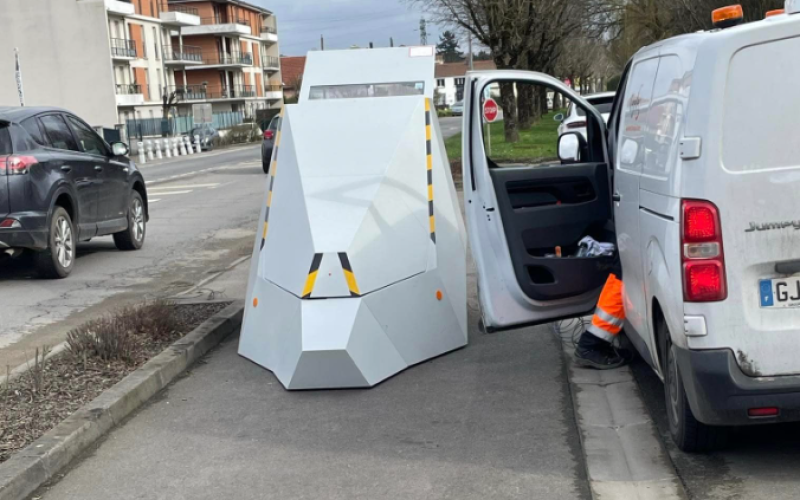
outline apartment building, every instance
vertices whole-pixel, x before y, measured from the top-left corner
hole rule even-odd
[[[113,127],[135,118],[163,118],[162,97],[171,97],[176,104],[169,112],[182,116],[190,115],[193,104],[211,103],[213,112],[238,112],[253,117],[258,109],[281,108],[283,102],[276,17],[269,10],[238,0],[3,0],[4,9],[0,9],[0,23],[10,29],[0,30],[0,46],[10,48],[0,52],[0,105],[19,105],[12,46],[20,49],[25,105],[53,105],[68,108],[97,126]]]

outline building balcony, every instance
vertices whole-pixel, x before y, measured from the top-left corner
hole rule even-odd
[[[249,23],[244,19],[215,17],[211,18],[200,18],[200,26],[195,26],[186,27],[181,30],[182,36],[203,35],[252,35],[252,29]]]
[[[276,28],[271,26],[263,26],[261,30],[261,39],[269,44],[273,44],[278,42],[278,37]]]
[[[280,71],[280,60],[278,57],[270,56],[263,56],[261,61],[264,71],[275,72]]]
[[[135,106],[144,104],[145,100],[141,85],[135,84],[118,84],[116,87],[116,101],[118,106]]]
[[[162,48],[164,64],[167,65],[176,65],[180,66],[193,65],[200,65],[204,64],[204,61],[201,48],[187,45],[181,46],[166,46]]]
[[[265,93],[264,97],[269,100],[279,100],[283,98],[283,86],[279,84],[265,84]]]
[[[111,53],[112,59],[125,60],[132,60],[137,58],[137,48],[134,40],[111,38],[110,43]]]
[[[135,14],[135,8],[133,4],[128,1],[110,0],[104,0],[104,4],[106,9],[109,13],[114,14],[126,16]]]
[[[232,86],[212,85],[200,85],[170,86],[165,89],[168,96],[175,92],[178,102],[226,100],[239,100],[257,97],[255,86],[249,85],[236,85]]]
[[[228,68],[241,68],[253,65],[253,57],[252,53],[235,52],[230,53],[222,52],[202,53],[202,64],[185,68],[188,69]]]
[[[164,24],[182,27],[196,27],[201,25],[201,20],[198,9],[181,5],[168,5],[168,11],[160,13],[159,18]]]

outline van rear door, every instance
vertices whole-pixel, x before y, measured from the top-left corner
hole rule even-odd
[[[749,376],[772,376],[800,374],[800,358],[796,355],[800,341],[800,140],[800,94],[790,82],[800,82],[800,37],[796,36],[800,22],[796,18],[771,25],[744,27],[742,36],[728,44],[721,42],[716,57],[729,63],[729,68],[717,68],[719,74],[710,79],[721,96],[708,110],[708,135],[704,139],[701,160],[705,165],[704,179],[698,182],[699,168],[691,161],[683,163],[684,193],[711,201],[718,206],[722,228],[728,299],[714,304],[684,304],[687,315],[704,315],[708,322],[709,336],[689,339],[691,348],[727,348],[732,350],[742,370]],[[698,60],[698,68],[708,61]],[[700,77],[695,73],[695,83],[700,83]]]

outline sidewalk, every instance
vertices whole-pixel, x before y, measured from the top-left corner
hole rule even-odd
[[[179,156],[173,156],[169,159],[162,153],[163,159],[147,160],[145,164],[140,164],[138,154],[131,154],[130,159],[137,163],[138,168],[144,167],[145,171],[148,167],[166,165],[177,162],[203,158],[210,158],[243,149],[253,148],[257,146],[261,146],[260,142],[237,144],[221,148],[217,148],[211,151],[204,151],[200,154],[196,153]]]
[[[474,271],[470,276],[470,344],[466,348],[412,368],[370,390],[286,392],[272,374],[236,355],[237,339],[233,337],[154,402],[108,436],[103,443],[54,486],[35,495],[47,499],[122,499],[145,498],[182,499],[344,499],[447,498],[460,499],[533,498],[562,499],[590,498],[560,344],[546,326],[493,335],[479,334]],[[225,277],[229,284],[211,282],[207,288],[236,289],[233,273]],[[245,276],[249,261],[233,270]]]

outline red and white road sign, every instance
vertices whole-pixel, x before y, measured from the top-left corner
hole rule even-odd
[[[494,122],[497,118],[499,113],[499,109],[497,104],[495,100],[490,98],[484,102],[483,107],[483,112],[485,120],[490,123]]]

